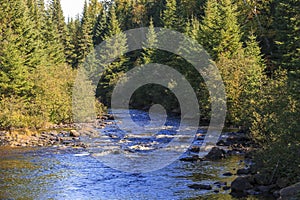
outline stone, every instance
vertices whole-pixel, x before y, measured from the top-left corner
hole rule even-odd
[[[195,156],[182,158],[181,157],[180,161],[191,162],[197,161],[200,160],[199,156],[197,155],[193,155]]]
[[[283,200],[296,200],[300,199],[300,182],[295,184],[282,189],[281,189],[279,193],[280,193],[280,198],[278,199]]]
[[[79,137],[80,135],[80,133],[79,132],[75,130],[71,130],[70,132],[70,136],[73,137]]]
[[[199,184],[191,184],[193,185],[189,185],[188,187],[193,189],[208,190],[212,190],[212,186],[211,185]]]
[[[239,177],[235,179],[231,184],[231,190],[233,194],[238,194],[238,196],[241,196],[246,195],[246,191],[252,189],[253,187],[253,186],[249,181],[248,177]]]
[[[218,160],[225,158],[225,154],[226,152],[222,149],[215,147],[213,147],[209,153],[204,157],[208,160],[209,160],[213,161]]]
[[[191,152],[198,153],[200,152],[200,147],[196,146],[192,146],[190,149]]]

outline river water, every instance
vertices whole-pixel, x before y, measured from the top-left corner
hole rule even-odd
[[[235,172],[236,169],[244,167],[244,163],[241,161],[242,157],[234,156],[221,161],[212,162],[208,161],[190,163],[177,160],[169,165],[159,170],[146,173],[131,173],[119,171],[111,168],[102,163],[101,160],[95,158],[89,149],[80,149],[60,147],[42,148],[22,148],[0,147],[0,199],[74,199],[97,199],[101,200],[128,199],[168,199],[172,200],[181,199],[234,199],[229,194],[230,190],[224,190],[215,182],[225,182],[229,185],[236,176],[226,177],[221,174],[228,172]],[[113,124],[98,132],[106,139],[102,141],[108,141],[106,137],[111,136],[112,132],[116,133]],[[212,185],[213,190],[195,190],[187,187],[192,184],[205,184]],[[126,143],[125,146],[131,147],[141,143],[134,140],[129,139],[130,143]],[[178,123],[170,118],[168,123],[174,124]],[[124,147],[124,141],[120,147]]]

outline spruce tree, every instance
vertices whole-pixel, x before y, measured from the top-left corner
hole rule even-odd
[[[102,9],[97,18],[94,28],[93,37],[93,41],[94,45],[98,45],[99,44],[104,40],[104,36],[106,35],[108,30],[107,17],[107,13],[105,9]]]
[[[144,64],[153,63],[157,62],[156,61],[155,55],[156,51],[156,46],[158,41],[157,39],[157,35],[154,28],[153,20],[152,18],[150,19],[149,30],[146,36],[147,39],[145,43],[144,42],[144,46],[147,46],[147,48],[144,47],[143,49],[142,58]]]
[[[236,5],[230,0],[222,0],[221,2],[214,0],[208,0],[206,6],[205,12],[205,16],[202,22],[201,27],[200,42],[204,47],[210,54],[213,59],[217,59],[219,55],[223,55],[229,58],[235,55],[239,50],[242,46],[241,39],[241,34],[240,27],[238,23],[236,9]]]
[[[165,10],[163,12],[162,17],[162,21],[165,28],[179,30],[179,16],[177,14],[177,5],[176,0],[168,0],[166,1]]]
[[[115,6],[111,6],[109,13],[109,18],[108,31],[104,38],[106,41],[105,52],[100,52],[100,60],[107,61],[113,58],[119,58],[108,65],[104,65],[104,71],[97,90],[97,96],[102,96],[103,103],[107,104],[109,103],[112,90],[118,79],[123,73],[123,72],[127,70],[124,64],[127,59],[122,54],[126,51],[127,47],[127,42],[126,35],[121,31],[120,24],[117,18],[115,11]],[[111,38],[115,36],[119,36],[114,39]]]
[[[82,64],[84,61],[86,57],[93,47],[92,32],[93,29],[92,20],[90,17],[90,15],[88,9],[88,3],[85,1],[82,19],[81,20],[81,24],[79,37],[78,42],[78,64]]]

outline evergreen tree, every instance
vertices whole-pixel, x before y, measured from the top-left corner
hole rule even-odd
[[[206,6],[205,12],[205,16],[201,25],[200,42],[204,47],[210,54],[213,59],[217,59],[219,55],[223,54],[225,56],[229,58],[237,53],[242,46],[241,39],[240,27],[238,23],[235,4],[230,0],[223,0],[219,2],[215,0],[208,0]]]
[[[162,17],[162,21],[165,28],[171,29],[180,30],[179,25],[179,16],[177,14],[177,5],[176,0],[168,0],[166,1],[165,10],[163,12]]]
[[[92,32],[93,29],[92,20],[90,17],[90,15],[88,9],[88,3],[85,1],[82,19],[81,20],[81,24],[78,42],[78,54],[77,52],[78,60],[78,64],[82,64],[84,61],[86,57],[93,47]]]
[[[154,27],[153,20],[152,18],[150,19],[149,30],[146,36],[147,38],[146,42],[145,42],[144,46],[147,46],[147,48],[143,48],[143,54],[142,52],[143,62],[144,64],[153,63],[157,62],[156,61],[155,55],[157,42],[158,42],[156,33]]]
[[[33,25],[30,20],[27,7],[23,0],[9,1],[1,0],[0,17],[0,53],[0,93],[5,96],[17,95],[18,96],[30,96],[33,85],[28,76],[33,69],[34,46],[33,42],[36,36],[33,30]]]
[[[107,33],[108,29],[107,18],[108,18],[107,13],[105,9],[102,9],[97,18],[97,20],[94,28],[93,39],[94,45],[97,45],[101,43],[104,39],[104,37]]]
[[[104,73],[102,74],[102,78],[97,89],[97,96],[102,96],[103,103],[108,104],[110,100],[112,90],[118,79],[127,69],[123,64],[127,60],[122,54],[126,51],[127,47],[127,42],[126,35],[121,31],[120,24],[117,18],[115,11],[115,7],[113,5],[110,9],[109,16],[108,32],[104,37],[106,41],[105,52],[100,52],[100,61],[107,61],[113,58],[119,58],[108,65],[104,65],[105,69]],[[115,36],[119,36],[114,39],[111,38]]]
[[[299,33],[300,21],[299,12],[300,8],[299,1],[295,0],[289,0],[284,2],[276,0],[274,2],[276,9],[274,13],[273,28],[275,32],[274,40],[275,50],[273,58],[276,63],[277,67],[281,66],[289,71],[294,71],[299,69],[300,63],[300,41],[299,37],[300,31]]]

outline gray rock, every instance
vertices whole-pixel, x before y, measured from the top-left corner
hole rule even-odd
[[[278,199],[283,200],[296,200],[300,199],[300,182],[298,183],[297,183],[291,186],[281,189],[279,193],[280,193],[280,198]]]

